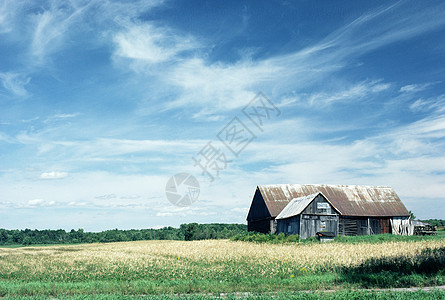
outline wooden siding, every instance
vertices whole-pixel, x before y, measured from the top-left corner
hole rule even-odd
[[[304,239],[306,238],[315,236],[316,232],[333,232],[337,237],[338,233],[338,224],[339,218],[338,214],[330,204],[322,195],[318,195],[314,199],[303,211],[300,215],[278,220],[277,233],[294,234],[299,234],[300,238]]]
[[[296,216],[282,220],[278,220],[277,225],[277,233],[294,234],[300,234],[300,216]]]
[[[271,222],[272,218],[261,194],[257,188],[254,196],[249,212],[247,219],[248,223],[248,231],[254,231],[264,233],[270,233],[271,227]]]
[[[258,189],[257,189],[253,198],[247,219],[249,221],[255,221],[260,220],[269,219],[272,217],[267,207],[261,194]]]
[[[321,215],[302,215],[300,225],[300,238],[304,239],[310,237],[314,237],[316,234],[316,232],[333,232],[336,237],[338,234],[338,216],[334,215],[325,216]]]
[[[390,220],[389,218],[383,218],[381,219],[380,220],[380,227],[381,229],[380,233],[392,233],[391,227]]]
[[[348,236],[369,235],[385,233],[391,233],[390,218],[371,218],[361,217],[363,218],[345,216],[341,216],[339,223],[339,234]]]
[[[270,223],[271,219],[269,217],[268,219],[251,221],[248,221],[248,231],[254,231],[264,233],[269,233],[270,231]]]

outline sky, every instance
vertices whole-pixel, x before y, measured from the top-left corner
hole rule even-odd
[[[244,223],[257,185],[289,183],[392,186],[406,206],[419,218],[445,218],[445,4],[441,1],[78,1],[21,1],[5,0],[0,2],[0,229],[83,229],[90,231],[113,229],[176,227],[183,223]],[[170,178],[179,173],[191,175],[199,184],[199,195],[190,206],[182,207],[170,203],[165,190]],[[180,185],[177,194],[190,192],[188,186]]]

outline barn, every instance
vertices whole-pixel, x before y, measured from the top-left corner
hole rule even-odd
[[[346,185],[316,185],[282,184],[280,185],[264,185],[258,186],[255,192],[247,218],[249,231],[256,231],[266,233],[274,233],[299,234],[301,238],[314,236],[316,232],[332,232],[336,235],[359,235],[388,233],[408,235],[413,233],[409,220],[409,212],[395,192],[391,187]]]
[[[282,232],[288,234],[299,234],[300,238],[305,238],[315,236],[317,232],[323,231],[332,233],[336,236],[338,235],[339,213],[321,192],[293,199],[292,199],[276,218],[277,224],[277,231],[278,233]]]

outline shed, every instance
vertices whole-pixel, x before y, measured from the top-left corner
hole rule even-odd
[[[339,214],[338,235],[359,235],[384,233],[409,234],[411,230],[398,230],[400,224],[406,227],[409,222],[409,212],[393,189],[387,186],[330,185],[322,184],[280,184],[276,185],[263,185],[257,186],[247,218],[249,231],[276,233],[277,217],[292,200],[321,192],[323,196]]]
[[[339,222],[339,213],[324,195],[320,192],[317,193],[292,199],[276,218],[277,222],[277,233],[294,234],[299,234],[300,238],[306,239],[304,238],[315,236],[317,232],[331,232],[337,237]]]
[[[320,242],[329,242],[333,241],[336,236],[335,233],[331,232],[317,232],[316,235],[318,238]]]

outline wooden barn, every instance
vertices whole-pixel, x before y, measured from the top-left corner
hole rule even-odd
[[[300,238],[305,238],[315,236],[317,232],[325,231],[326,232],[331,232],[336,236],[338,235],[339,219],[339,213],[326,198],[321,192],[293,199],[288,204],[280,213],[276,218],[277,224],[277,231],[278,233],[282,232],[288,234],[299,234]]]
[[[359,235],[389,233],[406,235],[412,233],[412,227],[409,221],[409,212],[391,187],[387,187],[344,185],[312,185],[285,184],[281,185],[271,185],[257,186],[247,218],[249,231],[256,231],[266,233],[274,233],[299,234],[301,238],[315,236],[315,232],[332,232],[336,235]]]

